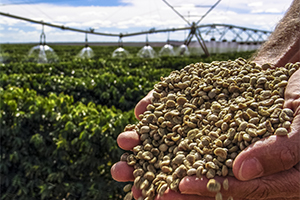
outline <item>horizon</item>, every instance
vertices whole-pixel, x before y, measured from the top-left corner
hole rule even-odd
[[[76,0],[65,0],[61,1],[55,0],[32,0],[28,1],[22,0],[2,0],[0,7],[1,12],[7,13],[35,20],[43,20],[44,22],[62,25],[83,30],[87,30],[91,28],[98,32],[111,33],[115,34],[148,31],[153,28],[160,29],[186,27],[187,23],[183,20],[169,7],[160,0],[154,0],[150,1],[142,0],[123,0],[103,1],[89,0],[84,2]],[[259,1],[254,1],[222,0],[199,24],[222,23],[269,31],[273,30],[290,5],[292,0],[283,2],[278,0],[274,1],[269,0]],[[40,35],[42,31],[42,25],[1,16],[0,27],[0,43],[34,43],[39,42]],[[206,13],[209,7],[201,7],[213,5],[216,1],[209,4],[205,1],[200,0],[187,0],[183,3],[178,0],[169,0],[168,2],[182,15],[188,15],[184,17],[190,22],[197,21],[202,17],[198,13]],[[54,42],[83,42],[85,38],[85,34],[45,26],[44,30],[47,37],[47,43]],[[149,41],[184,40],[188,34],[188,31],[175,31],[177,32],[148,34]],[[117,37],[92,35],[88,34],[88,42],[117,42],[119,38]],[[122,38],[123,42],[145,41],[146,35],[139,35],[126,38]]]

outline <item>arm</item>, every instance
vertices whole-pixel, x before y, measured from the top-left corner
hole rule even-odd
[[[267,41],[263,44],[253,59],[253,60],[259,64],[262,64],[268,62],[278,67],[283,66],[287,63],[294,63],[300,61],[300,0],[294,0],[285,15],[277,25],[274,31],[270,36]]]

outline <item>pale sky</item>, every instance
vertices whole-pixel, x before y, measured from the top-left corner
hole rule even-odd
[[[169,7],[161,0],[52,0],[0,0],[0,12],[1,12],[60,25],[86,30],[93,28],[96,32],[115,33],[128,33],[151,30],[151,28],[160,29],[186,27],[187,23],[182,19]],[[223,0],[201,21],[200,25],[215,23],[228,24],[270,31],[274,30],[275,26],[282,17],[290,5],[292,0]],[[42,28],[42,25],[6,17],[0,15],[0,43],[8,43],[39,42]],[[203,14],[217,1],[197,0],[167,0],[178,12],[191,22],[197,22]],[[83,42],[85,38],[85,34],[45,26],[46,42]],[[167,33],[156,33],[148,35],[149,41],[166,41],[168,38],[172,40],[184,40],[189,31],[178,31]],[[88,40],[92,42],[112,41],[117,42],[119,38],[93,35],[88,35]],[[123,42],[130,41],[145,41],[146,35],[136,36],[123,38]]]

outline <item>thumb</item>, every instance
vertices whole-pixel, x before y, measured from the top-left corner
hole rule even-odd
[[[139,115],[144,113],[147,109],[147,106],[151,103],[153,91],[155,90],[151,90],[144,98],[139,101],[135,107],[134,114],[135,112],[135,117],[139,120],[140,120]]]
[[[296,165],[300,160],[299,154],[300,148],[300,116],[299,114],[295,116],[291,126],[291,132],[286,136],[281,136],[273,135],[267,138],[265,138],[251,145],[239,154],[235,160],[233,164],[233,172],[236,178],[243,181],[252,179],[272,174],[289,169]]]

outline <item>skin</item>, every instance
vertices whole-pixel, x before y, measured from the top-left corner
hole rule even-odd
[[[238,155],[234,161],[233,168],[234,177],[228,177],[229,183],[229,188],[227,191],[223,189],[221,191],[224,200],[230,196],[237,200],[261,199],[276,200],[300,200],[300,95],[300,68],[290,77],[285,93],[285,100],[284,107],[294,110],[294,118],[288,136],[279,136],[273,135],[263,139],[249,146]],[[294,1],[284,17],[278,24],[274,32],[252,59],[257,64],[269,63],[275,67],[283,66],[287,63],[291,63],[300,62],[300,0],[294,0]],[[181,180],[179,187],[179,192],[168,190],[161,196],[157,196],[155,200],[215,200],[215,193],[207,191],[206,185],[208,181],[205,177],[200,179],[192,175]],[[128,166],[126,162],[121,161],[113,165],[111,172],[113,178],[117,181],[125,182],[134,180],[133,174],[133,168]],[[119,146],[125,150],[130,150],[135,146],[140,144],[139,135],[134,131],[128,131],[120,134],[117,140]],[[135,112],[137,119],[140,114],[146,111],[146,106],[151,103],[152,91],[136,105]],[[141,192],[135,188],[132,189],[135,199],[141,196]],[[225,177],[215,177],[216,180],[222,183]],[[289,34],[287,38],[286,32]]]
[[[273,32],[269,37],[267,41],[262,45],[260,49],[252,59],[258,64],[262,64],[267,62],[272,63],[275,67],[279,67],[283,66],[287,63],[294,63],[300,61],[300,4],[300,0],[294,0],[282,19],[278,23]]]

